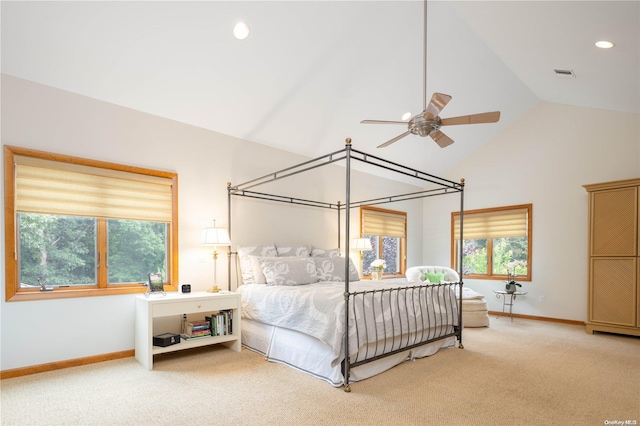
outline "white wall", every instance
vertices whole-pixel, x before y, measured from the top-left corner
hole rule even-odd
[[[582,185],[601,182],[640,177],[640,115],[549,103],[541,103],[513,125],[448,172],[448,178],[454,180],[465,178],[465,210],[529,203],[533,204],[532,282],[523,282],[523,290],[528,291],[527,296],[517,299],[514,309],[519,313],[538,316],[582,321],[586,320],[587,296],[587,210],[588,196]],[[460,210],[457,200],[426,199],[424,203],[424,264],[450,265],[450,212]],[[504,288],[503,281],[468,279],[465,284],[486,296],[490,310],[502,310],[501,300],[497,300],[491,290]]]
[[[211,252],[198,246],[200,228],[210,225],[215,217],[218,225],[227,226],[227,182],[240,183],[306,160],[300,156],[228,136],[11,77],[2,74],[2,144],[175,172],[179,174],[179,261],[180,283],[191,283],[195,291],[207,289],[212,284],[213,266]],[[0,369],[3,370],[134,349],[134,295],[5,303],[4,248],[2,244],[1,302],[1,348]],[[332,210],[323,211],[244,199],[234,199],[232,231],[233,251],[240,245],[272,242],[284,244],[304,243],[329,248],[337,247],[337,213]],[[331,166],[318,175],[300,176],[278,185],[290,195],[308,198],[326,197],[329,202],[345,201],[344,168]],[[353,190],[352,199],[415,191],[417,188],[352,171]],[[422,258],[422,201],[414,201],[388,207],[407,210],[411,237],[408,242],[409,262],[415,264]],[[227,258],[223,254],[218,260],[218,282],[222,288],[227,286]],[[352,238],[358,234],[358,209],[351,212]],[[349,253],[356,260],[357,253]]]

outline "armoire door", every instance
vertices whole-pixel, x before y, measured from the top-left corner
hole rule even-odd
[[[633,257],[595,257],[591,259],[589,321],[614,325],[637,327],[638,303],[637,276],[638,271],[637,258]]]

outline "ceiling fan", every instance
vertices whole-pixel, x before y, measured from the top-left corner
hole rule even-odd
[[[442,126],[468,124],[493,123],[499,121],[500,115],[499,111],[475,114],[441,119],[439,114],[452,98],[450,95],[435,92],[427,106],[427,92],[426,87],[427,75],[427,0],[424,0],[424,58],[423,63],[424,67],[423,78],[423,111],[415,115],[407,121],[365,120],[361,121],[362,124],[402,124],[408,126],[408,130],[401,134],[378,146],[378,148],[386,147],[410,134],[418,135],[422,137],[429,136],[442,148],[451,145],[454,141],[440,130]]]

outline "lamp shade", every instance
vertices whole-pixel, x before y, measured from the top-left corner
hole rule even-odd
[[[214,223],[214,227],[203,228],[200,239],[200,245],[217,246],[230,246],[231,243],[228,232],[225,228],[215,227],[215,220]]]
[[[366,251],[372,250],[372,247],[371,242],[369,238],[357,238],[359,239],[353,239],[351,249],[355,250]]]

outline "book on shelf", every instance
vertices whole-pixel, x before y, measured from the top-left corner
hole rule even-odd
[[[183,324],[183,332],[181,335],[184,339],[211,336],[210,322],[206,320],[200,320],[190,321]]]
[[[232,326],[233,322],[233,310],[222,310],[211,315],[204,317],[209,321],[210,325],[211,335],[214,336],[219,336],[233,334],[233,330]]]
[[[191,334],[183,333],[181,335],[182,338],[186,340],[192,339],[196,339],[204,337],[210,337],[211,335],[210,331],[207,331],[207,332],[195,334]]]

